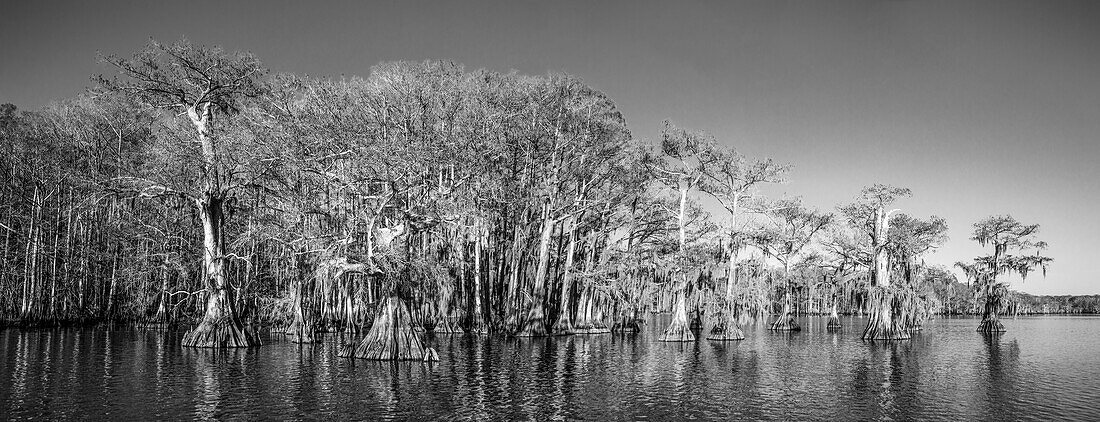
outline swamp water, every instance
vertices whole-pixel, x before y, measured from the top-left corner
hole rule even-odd
[[[872,344],[859,339],[865,318],[843,318],[844,332],[827,332],[825,318],[800,318],[804,331],[787,334],[767,331],[762,323],[746,327],[746,340],[735,342],[664,343],[656,341],[669,316],[652,317],[642,334],[627,336],[613,334],[524,339],[431,335],[427,342],[438,350],[441,361],[434,364],[375,362],[337,358],[336,335],[328,334],[325,343],[300,346],[266,334],[264,347],[246,350],[217,351],[180,348],[181,333],[117,329],[0,329],[0,419],[155,420],[159,419],[332,420],[532,419],[541,420],[668,420],[673,418],[768,420],[1100,420],[1100,316],[1003,318],[1008,331],[992,338],[975,332],[978,320],[971,318],[936,318],[911,340]]]

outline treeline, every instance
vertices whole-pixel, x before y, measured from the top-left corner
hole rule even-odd
[[[742,324],[779,314],[773,329],[798,329],[791,315],[887,312],[885,322],[909,330],[934,313],[977,312],[984,297],[942,268],[924,266],[919,258],[945,242],[946,221],[885,210],[909,191],[875,184],[833,212],[811,209],[795,198],[765,198],[760,187],[784,181],[790,166],[768,159],[751,159],[705,134],[665,124],[657,141],[648,143],[634,139],[613,100],[566,73],[535,76],[466,69],[452,62],[395,62],[376,65],[367,77],[334,79],[270,73],[251,55],[181,43],[153,44],[129,57],[103,57],[113,75],[98,77],[90,92],[31,112],[4,105],[0,121],[5,150],[0,162],[4,176],[0,227],[3,231],[0,311],[8,322],[25,324],[116,321],[189,326],[185,346],[248,346],[260,343],[255,329],[270,326],[299,342],[317,341],[319,332],[368,333],[343,354],[380,359],[432,359],[419,334],[423,330],[528,336],[639,330],[644,312],[674,312],[663,340],[693,340],[691,325],[703,325],[712,340],[738,340]]]
[[[1100,295],[1083,295],[1079,296],[1065,295],[1054,296],[1044,295],[1033,295],[1015,292],[1013,301],[1007,312],[1022,314],[1100,314]]]

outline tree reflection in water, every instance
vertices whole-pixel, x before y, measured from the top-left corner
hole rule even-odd
[[[606,334],[527,339],[437,335],[432,341],[443,359],[436,364],[376,362],[338,358],[334,340],[307,346],[272,340],[264,348],[224,351],[178,347],[178,333],[126,330],[5,330],[0,333],[0,406],[0,414],[15,419],[92,418],[119,420],[192,419],[246,419],[351,418],[455,420],[578,419],[592,420],[625,419],[853,420],[912,419],[982,420],[1028,418],[1061,420],[1100,413],[1090,382],[1098,379],[1093,351],[1100,348],[1100,319],[1020,319],[1009,333],[988,338],[972,331],[973,318],[934,320],[910,340],[871,343],[854,336],[859,319],[844,319],[847,330],[838,334],[824,330],[825,319],[808,321],[800,334],[774,333],[761,324],[747,326],[746,339],[738,342],[669,343],[656,341],[656,330],[629,336]]]
[[[984,348],[978,352],[986,364],[978,371],[977,389],[983,393],[985,397],[981,411],[983,418],[991,418],[995,419],[1020,417],[1029,414],[1028,410],[1022,406],[1017,396],[1019,389],[1019,360],[1020,350],[1016,338],[1006,342],[1003,333],[979,333],[984,343]]]

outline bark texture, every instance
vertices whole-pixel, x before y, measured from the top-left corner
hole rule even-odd
[[[801,327],[796,321],[793,315],[791,315],[789,298],[785,300],[780,316],[768,327],[771,331],[800,331]]]
[[[996,285],[991,287],[986,299],[986,302],[983,309],[983,318],[976,331],[978,332],[989,334],[1005,332],[1006,330],[1000,321],[998,316],[1005,292],[1005,287],[1002,285]]]
[[[259,338],[239,321],[235,315],[232,302],[228,297],[228,292],[223,290],[214,292],[210,295],[207,303],[205,316],[199,325],[185,334],[181,344],[186,347],[229,348],[258,346],[262,343]]]
[[[689,327],[687,316],[685,300],[682,292],[677,294],[676,302],[674,306],[673,317],[669,326],[662,334],[659,338],[660,341],[673,342],[686,342],[695,341],[696,339]]]
[[[358,345],[354,347],[346,346],[337,354],[342,357],[351,357],[372,360],[386,360],[439,361],[438,356],[435,350],[425,346],[419,333],[414,328],[412,319],[407,306],[404,301],[396,296],[391,296],[386,299],[385,304],[376,317],[370,330]]]
[[[906,301],[899,297],[889,287],[872,287],[869,294],[870,316],[867,326],[862,335],[863,340],[902,340],[912,338],[905,323]]]

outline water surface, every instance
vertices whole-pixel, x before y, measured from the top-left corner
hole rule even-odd
[[[401,420],[408,419],[667,420],[673,418],[779,420],[1100,420],[1100,317],[1023,317],[1003,320],[1009,332],[991,337],[974,332],[978,322],[968,317],[931,320],[912,340],[888,343],[867,343],[858,338],[865,319],[845,318],[844,332],[826,332],[823,318],[802,318],[804,331],[792,334],[768,332],[761,324],[746,328],[747,339],[739,342],[662,343],[655,340],[667,317],[656,317],[647,327],[648,332],[632,336],[604,335],[527,339],[481,338],[441,335],[430,338],[442,361],[435,364],[354,361],[336,357],[335,337],[322,344],[301,346],[270,337],[262,348],[225,351],[186,349],[179,347],[180,334],[126,329],[0,330],[0,418],[134,420],[177,419],[362,419]]]

